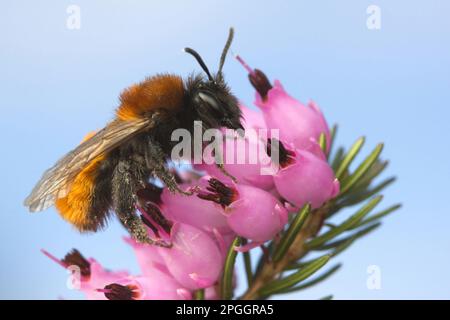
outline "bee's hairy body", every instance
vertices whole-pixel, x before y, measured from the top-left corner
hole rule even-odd
[[[222,55],[218,73],[212,76],[201,58],[194,50],[187,48],[186,51],[194,56],[208,76],[192,75],[184,82],[180,76],[169,74],[162,74],[147,78],[143,82],[131,86],[120,95],[120,104],[116,111],[115,119],[105,127],[62,158],[51,168],[46,171],[25,202],[31,211],[40,211],[54,204],[63,218],[71,223],[81,232],[96,231],[105,225],[110,212],[114,212],[123,224],[138,241],[152,243],[140,218],[135,212],[138,201],[137,192],[147,186],[150,178],[158,178],[172,191],[185,192],[179,189],[174,176],[167,167],[167,161],[173,147],[177,142],[171,140],[172,131],[181,128],[193,133],[195,121],[201,121],[203,129],[226,127],[234,129],[242,128],[240,120],[241,114],[237,100],[231,93],[225,82],[221,71],[233,34],[230,29],[230,35]]]
[[[104,226],[112,209],[125,225],[129,229],[138,236],[143,230],[139,230],[142,225],[136,216],[129,213],[134,211],[136,192],[145,187],[151,177],[159,178],[173,191],[177,189],[176,181],[173,176],[164,165],[175,143],[171,138],[172,131],[181,127],[191,132],[193,128],[193,122],[196,118],[192,99],[203,77],[197,76],[191,77],[184,84],[180,77],[172,75],[159,75],[147,79],[143,82],[124,91],[121,96],[121,104],[116,113],[117,117],[116,121],[128,121],[138,118],[159,116],[157,125],[135,136],[108,153],[95,159],[78,174],[66,197],[55,200],[56,207],[64,219],[71,223],[82,232],[95,231]],[[205,119],[205,122],[210,124],[218,119]]]

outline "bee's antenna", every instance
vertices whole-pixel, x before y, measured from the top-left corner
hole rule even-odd
[[[207,75],[210,81],[213,81],[213,78],[210,73],[209,70],[201,57],[196,51],[192,49],[187,47],[188,48],[184,48],[184,51],[190,54],[194,57],[205,72]]]
[[[229,31],[228,39],[227,40],[221,55],[219,67],[218,72],[219,75],[221,75],[223,66],[229,49],[231,45],[233,39],[234,33],[234,29],[231,27]]]

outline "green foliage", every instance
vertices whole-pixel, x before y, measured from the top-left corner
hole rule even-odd
[[[236,237],[230,246],[226,258],[221,285],[221,293],[222,299],[227,300],[232,299],[233,293],[233,288],[232,284],[234,268],[235,263],[237,254],[235,248],[241,244],[241,237]]]
[[[301,211],[297,214],[291,223],[287,231],[285,232],[276,248],[275,252],[272,257],[273,261],[276,262],[280,260],[284,256],[291,245],[295,239],[295,238],[303,225],[311,210],[311,206],[308,204],[303,207]]]
[[[263,297],[266,297],[272,294],[277,293],[281,293],[285,290],[294,286],[295,285],[308,278],[316,272],[326,264],[330,260],[330,255],[326,255],[312,261],[301,268],[296,272],[286,277],[272,282],[263,287],[260,291],[260,295]]]
[[[254,271],[249,253],[243,253],[243,258],[247,279],[248,289],[243,298],[259,299],[266,298],[276,294],[282,294],[304,290],[324,281],[334,274],[343,266],[339,263],[324,271],[321,271],[328,261],[335,258],[358,240],[378,229],[382,224],[381,220],[401,207],[400,203],[393,205],[372,214],[373,210],[382,203],[383,197],[380,193],[395,181],[396,177],[389,177],[379,182],[375,181],[386,168],[389,162],[379,159],[384,145],[379,143],[359,164],[353,165],[364,145],[365,138],[361,137],[346,151],[342,146],[328,155],[329,162],[335,173],[340,183],[340,193],[336,198],[329,201],[320,208],[312,210],[310,205],[306,205],[297,214],[293,216],[288,226],[277,239],[266,244],[265,252],[260,258]],[[232,299],[232,276],[237,253],[233,248],[238,245],[247,243],[245,239],[236,238],[228,253],[221,285],[223,299]],[[350,217],[341,219],[338,224],[333,219],[345,208],[359,206]],[[320,224],[321,228],[311,233],[311,220],[323,216]],[[325,134],[321,134],[318,142],[323,151],[327,151],[327,143]],[[336,124],[331,131],[330,150],[334,147],[337,129]],[[325,252],[325,254],[317,258],[317,252]],[[332,294],[321,299],[333,299]],[[316,258],[308,257],[316,252]],[[354,165],[355,169],[351,170]]]

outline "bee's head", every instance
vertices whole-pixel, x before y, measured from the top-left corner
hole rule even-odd
[[[230,47],[233,36],[233,30],[231,27],[228,39],[223,50],[220,61],[218,72],[212,75],[200,55],[194,50],[190,48],[183,49],[195,58],[205,72],[206,77],[197,76],[190,81],[191,98],[194,107],[199,119],[206,123],[207,127],[214,128],[224,127],[232,129],[243,129],[241,122],[241,113],[237,100],[231,92],[224,80],[222,70],[229,47]]]

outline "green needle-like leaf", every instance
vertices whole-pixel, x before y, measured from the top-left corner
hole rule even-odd
[[[323,245],[319,247],[315,248],[315,250],[327,250],[336,248],[348,243],[350,241],[354,242],[353,241],[364,236],[368,234],[379,227],[381,224],[381,222],[378,222],[360,230],[344,238],[337,240],[333,242],[326,243]]]
[[[391,184],[396,181],[396,177],[391,177],[378,184],[378,185],[368,190],[362,191],[364,192],[354,193],[352,192],[347,198],[340,203],[337,205],[342,208],[342,207],[351,206],[361,202],[377,194]]]
[[[357,239],[362,237],[370,233],[375,230],[380,226],[381,226],[381,222],[378,222],[359,231],[349,236],[331,243],[328,243],[320,247],[314,248],[314,250],[327,250],[334,249],[330,254],[331,257],[335,257],[344,251],[352,245]],[[311,261],[300,262],[294,263],[288,266],[285,270],[295,270],[303,267],[312,262]]]
[[[345,194],[349,190],[350,190],[355,183],[366,173],[375,162],[378,158],[383,148],[383,144],[378,144],[368,157],[360,164],[353,174],[352,174],[341,182],[341,194]]]
[[[329,228],[333,228],[337,227],[337,225],[329,222],[324,222],[324,226],[328,227]]]
[[[345,251],[348,248],[359,238],[370,233],[375,230],[380,226],[381,226],[381,222],[372,225],[360,231],[354,235],[354,236],[347,239],[339,245],[335,247],[335,248],[331,254],[333,258],[334,257]]]
[[[305,289],[317,284],[327,279],[328,278],[341,268],[342,264],[337,264],[324,273],[318,277],[302,284],[303,285],[296,286],[282,290],[278,293],[288,293],[297,291]]]
[[[331,300],[335,297],[332,295],[328,295],[326,296],[319,299],[320,300]]]
[[[334,145],[334,141],[335,142],[338,130],[338,125],[336,124],[335,123],[330,131],[330,146],[329,148],[330,152]]]
[[[342,161],[344,156],[344,149],[343,147],[339,147],[336,152],[334,156],[332,161],[331,162],[331,166],[335,172]]]
[[[340,245],[335,248],[331,253],[332,257],[334,257],[345,251],[347,249],[357,240],[353,238],[350,238]]]
[[[321,133],[319,137],[319,145],[320,147],[324,153],[325,154],[327,154],[327,146],[326,137],[324,133]]]
[[[253,276],[251,264],[251,260],[250,253],[248,252],[244,252],[243,255],[245,269],[247,280],[247,284],[249,288],[252,284],[253,280]]]
[[[354,186],[353,190],[365,189],[370,185],[371,181],[384,171],[384,169],[388,166],[389,162],[390,161],[381,161],[378,159],[371,167],[367,172]]]
[[[247,251],[248,252],[244,252],[242,256],[243,258],[244,265],[247,279],[247,283],[248,287],[250,287],[252,283],[253,279],[253,274],[252,270],[251,257],[249,252]],[[246,239],[242,239],[242,245],[248,244]]]
[[[296,270],[304,266],[305,264],[306,263],[297,262],[295,263],[293,263],[289,265],[284,269],[286,270]],[[308,263],[310,262],[309,260]]]
[[[322,245],[328,241],[334,238],[352,227],[364,218],[382,199],[382,196],[377,196],[371,200],[364,206],[359,210],[352,216],[346,220],[341,224],[335,228],[333,228],[308,242],[307,245],[308,248],[315,248]]]
[[[359,152],[363,145],[365,141],[365,137],[361,137],[354,143],[340,164],[336,171],[336,178],[340,180],[345,172],[348,168],[351,163]]]
[[[388,208],[361,221],[351,228],[349,229],[354,229],[368,224],[372,222],[380,219],[397,210],[401,208],[402,206],[401,204],[397,204]]]
[[[274,250],[275,243],[274,241],[270,241],[268,245],[265,246],[265,249],[263,254],[262,254],[258,260],[254,273],[254,278],[258,275],[264,265],[270,258]]]
[[[221,286],[222,299],[227,300],[232,299],[233,292],[232,283],[233,274],[237,251],[235,251],[235,247],[239,246],[241,242],[241,237],[236,237],[232,243],[228,251],[225,262]]]
[[[274,262],[278,262],[285,254],[295,239],[296,236],[300,230],[309,214],[311,209],[311,205],[307,204],[301,210],[295,217],[295,218],[281,239],[278,245],[275,250],[275,252],[272,258]]]
[[[302,281],[308,278],[316,272],[321,268],[329,261],[330,257],[329,255],[325,255],[313,261],[300,270],[285,278],[280,280],[276,280],[261,288],[259,292],[262,297],[266,297],[279,292],[293,286]]]

